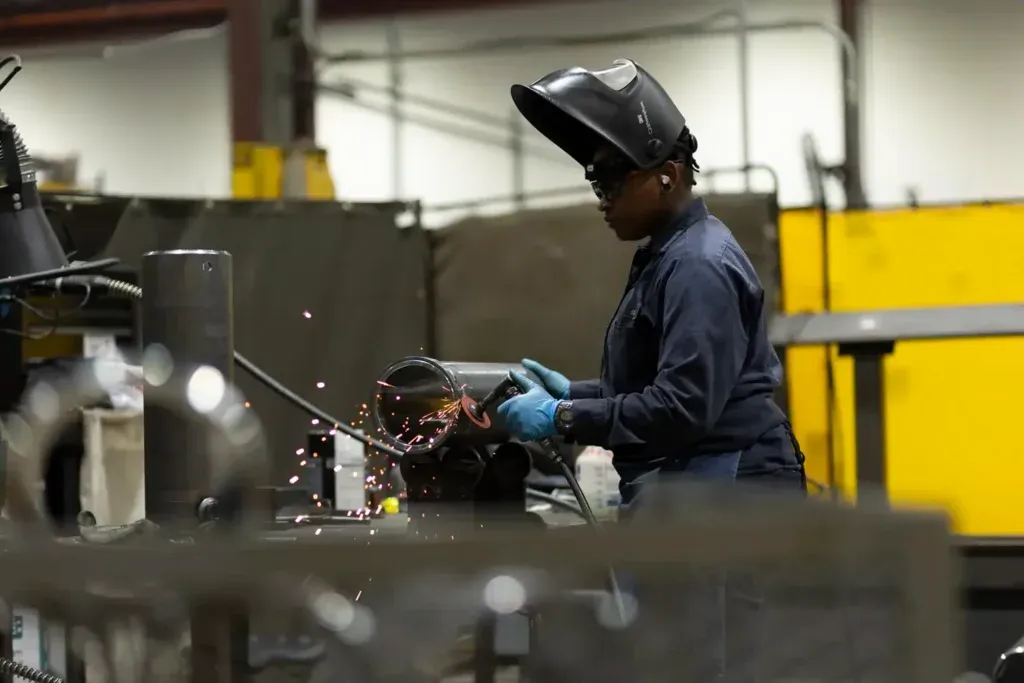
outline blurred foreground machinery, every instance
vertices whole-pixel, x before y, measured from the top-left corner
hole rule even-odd
[[[147,536],[130,545],[9,543],[0,578],[5,595],[39,606],[48,616],[81,625],[102,641],[114,626],[130,623],[141,636],[139,674],[122,680],[182,681],[189,675],[180,655],[181,626],[196,603],[242,604],[261,620],[302,626],[326,644],[325,659],[309,679],[319,683],[382,682],[429,683],[458,680],[437,666],[459,634],[482,617],[526,610],[542,615],[532,648],[517,665],[533,681],[635,681],[701,683],[715,677],[700,666],[718,641],[693,600],[722,575],[756,577],[761,606],[757,630],[727,640],[727,658],[740,680],[923,683],[952,680],[956,670],[952,554],[943,519],[841,508],[793,500],[713,501],[674,508],[670,501],[695,500],[690,491],[669,491],[657,520],[631,528],[613,527],[600,537],[584,527],[542,531],[520,527],[486,528],[462,537],[412,540],[398,536],[270,541],[246,534],[193,534],[188,543],[171,543]],[[628,621],[619,621],[599,587],[606,563],[632,577],[633,589]],[[190,673],[193,681],[235,680],[214,666]],[[274,676],[262,680],[304,680]]]

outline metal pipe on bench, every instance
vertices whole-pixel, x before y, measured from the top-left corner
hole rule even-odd
[[[234,342],[233,329],[232,257],[228,252],[207,250],[175,250],[146,253],[142,260],[142,306],[143,342],[148,362],[168,361],[179,367],[209,366],[220,372],[228,384],[232,383]],[[147,402],[144,413],[145,477],[145,505],[147,518],[161,525],[182,523],[196,520],[196,510],[209,480],[209,442],[203,426],[185,418],[182,414]]]
[[[178,367],[209,367],[218,370],[230,387],[233,382],[234,353],[232,259],[228,252],[208,250],[176,250],[146,253],[142,261],[142,290],[143,340],[147,362],[168,361]],[[197,523],[199,502],[207,495],[214,454],[209,452],[211,445],[203,425],[145,400],[144,417],[145,472],[145,503],[147,518],[163,526],[188,527]],[[192,605],[191,630],[191,680],[200,683],[245,680],[248,676],[249,623],[245,607],[232,601],[214,600]]]

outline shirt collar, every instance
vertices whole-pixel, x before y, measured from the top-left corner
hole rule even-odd
[[[652,253],[662,254],[675,236],[679,235],[692,225],[708,217],[709,213],[703,198],[693,198],[684,209],[663,228],[656,231],[644,247]]]

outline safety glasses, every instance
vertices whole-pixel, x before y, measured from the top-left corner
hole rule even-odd
[[[609,200],[620,194],[631,174],[638,169],[625,158],[617,157],[611,157],[594,163],[586,167],[585,177],[590,183],[599,200]]]

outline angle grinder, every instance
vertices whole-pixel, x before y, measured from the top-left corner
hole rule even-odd
[[[496,385],[484,398],[477,402],[467,395],[462,396],[461,405],[464,413],[471,422],[483,429],[487,429],[492,425],[487,411],[497,403],[510,399],[523,393],[511,372]],[[596,527],[598,523],[571,467],[565,461],[558,447],[551,438],[537,439],[537,443],[544,448],[548,457],[560,467],[568,482],[587,522]]]

